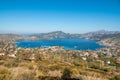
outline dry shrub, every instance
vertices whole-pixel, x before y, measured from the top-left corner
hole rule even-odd
[[[5,61],[4,60],[0,60],[0,65],[4,65]]]
[[[11,74],[9,70],[5,67],[0,66],[0,80],[10,80],[11,76]]]
[[[12,74],[13,75],[12,80],[35,80],[35,75],[36,75],[34,71],[31,71],[27,68],[23,67],[19,67],[17,68],[13,68],[15,69],[11,70]]]
[[[108,80],[120,80],[120,75],[117,75],[113,77]]]
[[[19,65],[15,62],[8,61],[4,63],[4,67],[5,66],[9,68],[16,67]]]
[[[14,80],[35,80],[35,75],[31,72],[24,72],[17,75],[17,76],[12,79]]]
[[[60,77],[64,80],[69,80],[71,77],[72,72],[70,68],[65,68],[63,72],[63,75]]]
[[[61,71],[57,70],[53,71],[49,71],[48,74],[49,76],[54,77],[61,77],[62,75]]]
[[[54,77],[46,76],[41,76],[37,78],[39,79],[37,80],[62,80],[58,77]]]
[[[81,76],[83,80],[109,80],[102,77],[90,76]]]
[[[18,65],[21,67],[26,67],[31,70],[34,69],[33,64],[24,62],[22,62]]]
[[[78,75],[79,74],[79,70],[75,68],[74,68],[71,70],[73,75]]]
[[[61,69],[60,65],[56,64],[52,64],[54,65],[49,65],[49,69],[53,71],[56,70],[60,70]]]

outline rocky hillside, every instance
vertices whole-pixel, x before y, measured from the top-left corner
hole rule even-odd
[[[57,31],[46,33],[33,34],[29,35],[29,37],[37,39],[50,39],[63,38],[84,38],[98,40],[102,39],[107,36],[109,36],[120,33],[120,32],[116,31],[109,31],[101,30],[99,31],[91,32],[83,34],[74,34],[66,33],[61,31]]]
[[[23,35],[11,34],[0,34],[0,41],[4,41],[13,40],[23,39],[25,37]]]
[[[115,34],[105,35],[101,37],[101,39],[100,43],[108,46],[120,46],[120,32],[119,34]]]
[[[51,39],[64,38],[70,38],[71,36],[71,34],[62,32],[63,31],[55,31],[53,32],[45,33],[35,34],[29,35],[30,38],[39,39]]]
[[[99,31],[91,32],[83,34],[82,35],[81,37],[84,38],[96,40],[99,40],[111,37],[114,35],[116,36],[116,35],[120,33],[119,31],[109,31],[101,30]]]

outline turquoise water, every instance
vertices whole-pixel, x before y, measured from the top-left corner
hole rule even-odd
[[[18,40],[16,44],[17,47],[30,48],[46,47],[53,46],[60,46],[67,50],[94,50],[105,47],[106,46],[104,46],[97,44],[97,41],[93,40],[89,40],[80,38],[74,39],[69,39],[63,38],[65,39],[59,39],[45,40],[33,40],[35,41],[27,40]]]

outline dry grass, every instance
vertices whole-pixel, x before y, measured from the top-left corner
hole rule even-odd
[[[81,76],[83,80],[108,80],[106,77],[106,79],[102,77],[90,76]]]
[[[12,77],[10,71],[8,70],[9,69],[3,66],[0,66],[0,80],[8,80]]]

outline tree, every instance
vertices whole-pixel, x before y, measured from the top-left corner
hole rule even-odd
[[[70,69],[69,68],[65,68],[63,72],[63,74],[61,78],[63,79],[61,80],[69,80],[71,77],[71,73],[72,73]]]

